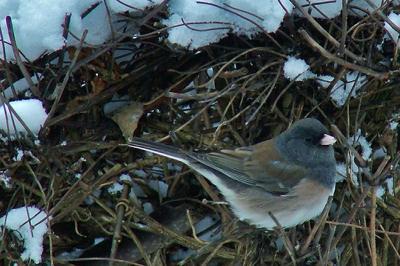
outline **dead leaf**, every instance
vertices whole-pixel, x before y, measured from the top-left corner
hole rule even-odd
[[[143,114],[143,104],[138,102],[131,102],[131,103],[122,107],[114,112],[113,113],[111,117],[115,123],[117,123],[126,141],[130,141],[131,138],[137,127],[139,119],[140,119]]]

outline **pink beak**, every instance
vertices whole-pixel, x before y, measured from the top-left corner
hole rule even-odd
[[[331,145],[332,145],[337,141],[336,138],[330,135],[326,134],[325,133],[323,137],[320,141],[320,145],[326,146]]]

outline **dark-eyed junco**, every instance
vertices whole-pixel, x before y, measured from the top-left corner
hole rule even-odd
[[[311,219],[319,215],[326,204],[329,196],[333,195],[335,187],[335,170],[336,166],[332,144],[337,140],[330,136],[326,127],[316,119],[306,118],[296,122],[289,129],[272,139],[247,147],[242,147],[232,150],[222,150],[218,152],[204,153],[190,152],[171,146],[135,138],[128,146],[158,154],[182,162],[205,177],[218,188],[230,205],[235,215],[240,219],[261,228],[273,229],[277,224],[268,213],[272,213],[282,227],[291,227]]]

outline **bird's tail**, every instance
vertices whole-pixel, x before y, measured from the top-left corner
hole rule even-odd
[[[188,163],[189,159],[187,155],[180,149],[176,147],[169,145],[154,142],[145,140],[138,138],[133,138],[132,142],[127,143],[127,146],[143,150],[163,156],[179,161],[184,163]]]

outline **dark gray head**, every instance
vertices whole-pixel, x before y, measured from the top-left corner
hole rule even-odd
[[[276,137],[276,145],[282,156],[287,157],[286,159],[294,162],[302,166],[314,168],[317,167],[325,167],[335,165],[334,151],[332,145],[335,141],[335,139],[329,135],[329,132],[323,124],[317,120],[312,118],[306,118],[296,122],[287,130],[280,135]]]

